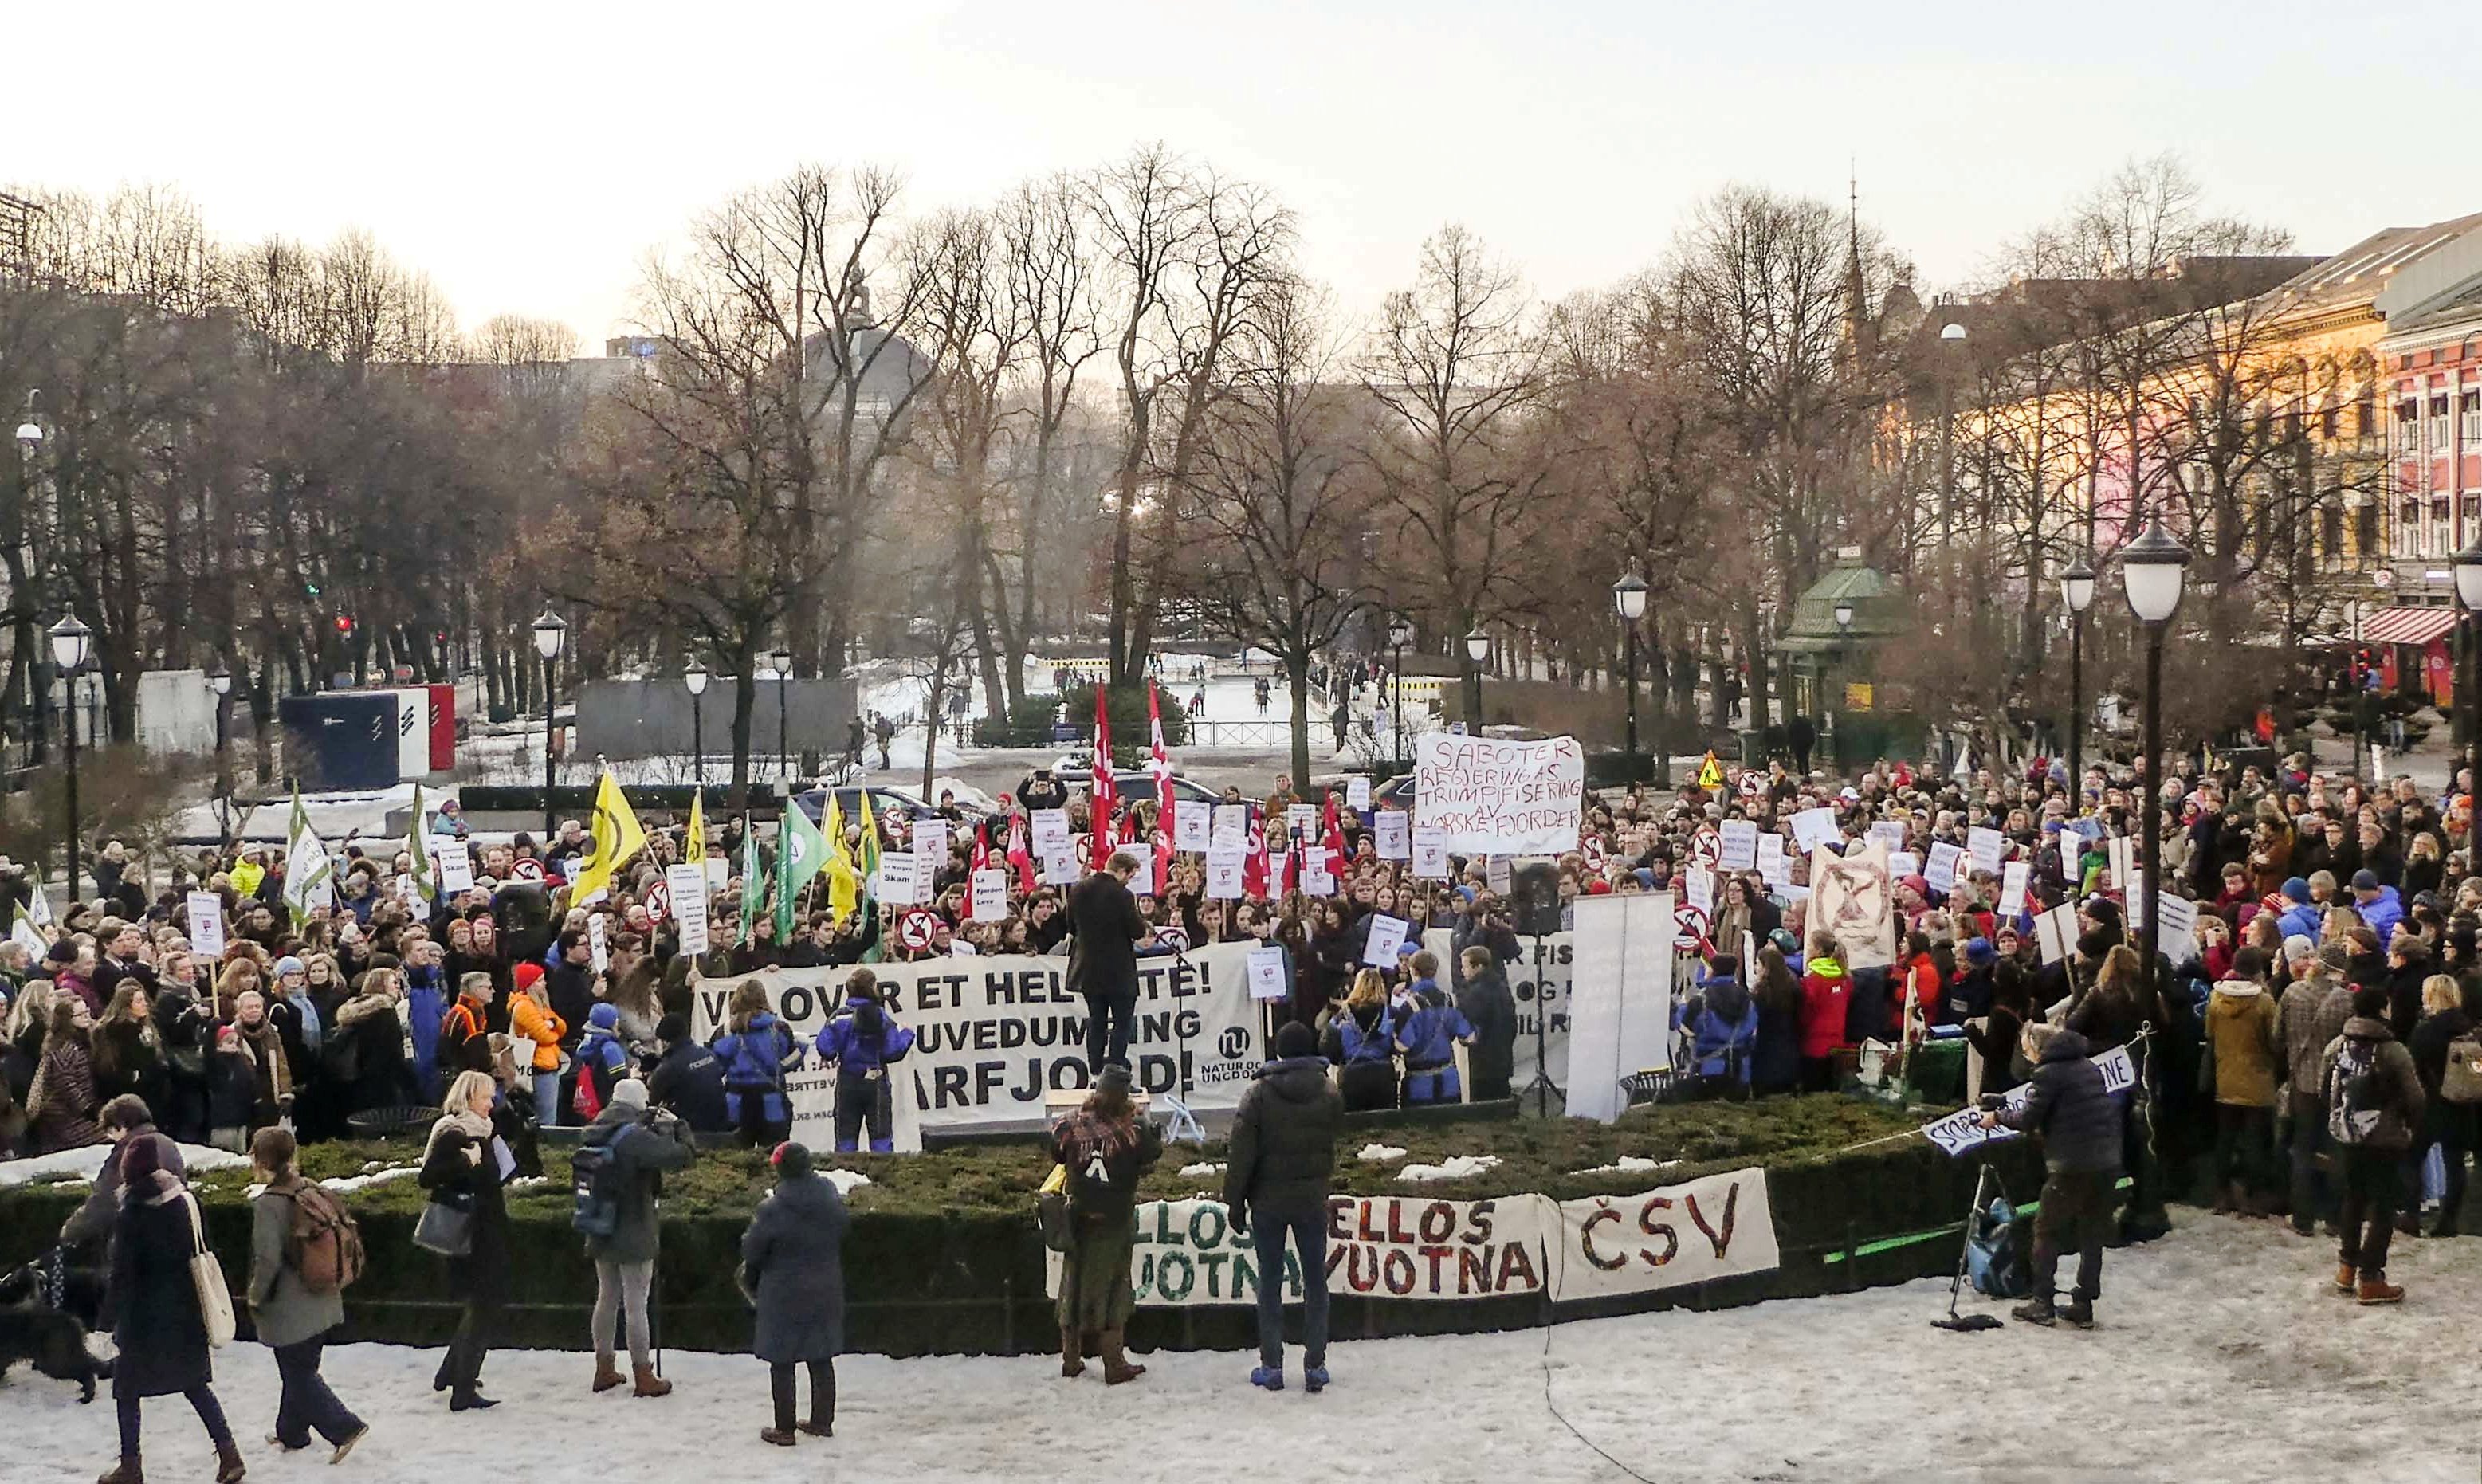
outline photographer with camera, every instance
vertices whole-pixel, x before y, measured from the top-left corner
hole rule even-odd
[[[2033,1297],[2011,1311],[2014,1318],[2048,1327],[2064,1316],[2080,1329],[2093,1327],[2093,1303],[2099,1296],[2102,1246],[2110,1229],[2113,1199],[2121,1171],[2122,1111],[2090,1057],[2089,1043],[2075,1031],[2028,1026],[2027,1038],[2042,1037],[2027,1099],[2020,1107],[1994,1106],[1998,1095],[1985,1096],[1982,1127],[2004,1126],[2043,1136],[2046,1172],[2036,1227],[2033,1256]],[[2079,1259],[2071,1302],[2063,1312],[2054,1309],[2055,1275],[2065,1240],[2074,1245]]]
[[[657,1210],[663,1172],[687,1167],[695,1150],[689,1126],[669,1111],[649,1108],[647,1084],[632,1076],[615,1084],[610,1100],[584,1132],[571,1165],[576,1198],[574,1217],[596,1273],[596,1297],[591,1323],[596,1360],[593,1390],[599,1393],[623,1384],[615,1362],[615,1329],[624,1313],[634,1376],[634,1396],[663,1396],[673,1388],[653,1370],[647,1308],[659,1240]]]

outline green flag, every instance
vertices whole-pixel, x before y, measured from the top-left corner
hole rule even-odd
[[[312,829],[297,787],[294,793],[287,849],[287,864],[281,895],[297,929],[314,908],[333,905],[333,863],[318,835]]]
[[[410,874],[419,902],[426,908],[436,906],[438,890],[431,869],[424,815],[422,786],[416,782],[406,845],[410,858]]]
[[[741,868],[743,885],[740,919],[740,941],[746,944],[753,940],[757,914],[765,895],[766,882],[761,867],[761,860],[754,832],[745,814]]]
[[[795,921],[794,904],[798,892],[825,866],[827,854],[825,837],[796,802],[786,801],[778,845],[777,898],[775,912],[778,943],[790,942]]]

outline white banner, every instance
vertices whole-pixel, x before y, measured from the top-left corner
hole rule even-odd
[[[1429,1302],[1548,1294],[1556,1302],[1631,1295],[1772,1270],[1781,1262],[1762,1169],[1750,1168],[1637,1194],[1557,1202],[1538,1193],[1464,1202],[1412,1195],[1330,1196],[1326,1269],[1330,1294]],[[1141,1308],[1254,1305],[1259,1278],[1254,1242],[1232,1232],[1228,1211],[1217,1199],[1139,1203],[1133,1213],[1132,1287]],[[1282,1284],[1287,1303],[1303,1295],[1297,1259],[1288,1243]],[[1048,1261],[1048,1289],[1058,1292],[1059,1254]]]
[[[1720,863],[1726,871],[1742,872],[1757,869],[1758,831],[1756,822],[1745,819],[1730,819],[1723,822],[1720,833],[1722,854]]]
[[[1675,944],[1675,897],[1664,892],[1584,897],[1575,904],[1577,948],[1572,968],[1574,1035],[1570,1041],[1564,1085],[1568,1115],[1612,1122],[1628,1104],[1622,1081],[1637,1073],[1670,1068],[1671,1018],[1677,951]]]
[[[1437,826],[1416,824],[1412,828],[1410,844],[1413,874],[1418,879],[1438,880],[1446,878],[1449,872],[1449,853],[1444,832]]]
[[[1042,1119],[1045,1092],[1085,1087],[1085,1001],[1063,987],[1066,958],[1013,956],[937,958],[870,966],[900,1021],[917,1032],[917,1048],[897,1066],[899,1101],[910,1091],[924,1126],[950,1126]],[[1263,1059],[1259,1013],[1248,994],[1248,941],[1193,947],[1183,962],[1163,955],[1139,958],[1139,997],[1129,1059],[1139,1085],[1151,1095],[1178,1090],[1183,1060],[1189,1064],[1193,1107],[1233,1107]],[[850,967],[765,968],[755,974],[694,981],[693,1032],[703,1043],[719,1033],[732,989],[748,977],[765,985],[777,1015],[807,1047],[832,1015]]]
[[[1202,853],[1209,849],[1211,825],[1211,807],[1205,801],[1178,799],[1175,801],[1174,826],[1174,843],[1176,850],[1186,853]]]
[[[665,874],[672,914],[677,927],[680,953],[694,957],[709,950],[708,898],[704,872],[700,864],[677,863],[667,867]]]
[[[1952,1157],[1983,1145],[2021,1137],[2018,1131],[2003,1126],[1985,1129],[1980,1124],[1980,1109],[1969,1106],[1922,1126],[1922,1133]],[[2130,1088],[2135,1081],[2134,1064],[2126,1047],[2121,1046],[2090,1059],[2102,1074],[2105,1092],[2117,1095]],[[2030,1083],[2021,1083],[2002,1098],[2008,1109],[2022,1109],[2032,1091]]]
[[[1387,861],[1404,861],[1412,858],[1411,816],[1399,809],[1383,809],[1374,813],[1372,826],[1376,851],[1379,858]]]
[[[1539,742],[1507,741],[1430,732],[1417,741],[1415,806],[1417,822],[1440,826],[1449,851],[1488,851],[1495,855],[1561,853],[1577,848],[1583,794],[1583,754],[1573,737],[1557,737]]]
[[[216,892],[193,891],[187,894],[186,903],[191,946],[195,955],[207,961],[221,958],[226,945],[221,896]]]
[[[1810,866],[1810,887],[1813,898],[1808,919],[1811,932],[1826,931],[1835,937],[1840,960],[1847,968],[1888,967],[1894,960],[1894,908],[1888,876],[1886,847],[1873,840],[1849,856],[1837,857],[1823,848],[1813,856]]]

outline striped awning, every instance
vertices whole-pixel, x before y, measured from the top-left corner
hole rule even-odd
[[[2363,640],[2372,643],[2410,645],[2424,644],[2445,634],[2454,627],[2460,616],[2457,608],[2446,606],[2394,606],[2380,611],[2366,619],[2363,630]]]

